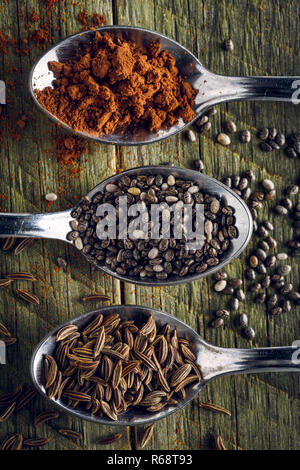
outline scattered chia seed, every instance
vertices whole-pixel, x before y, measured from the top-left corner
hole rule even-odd
[[[228,39],[224,41],[224,47],[226,51],[228,51],[232,52],[234,49],[234,45],[232,39]]]
[[[217,137],[217,142],[224,146],[226,146],[230,145],[231,141],[230,137],[226,134],[224,133],[220,133]]]

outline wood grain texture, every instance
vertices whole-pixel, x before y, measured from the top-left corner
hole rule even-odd
[[[5,131],[0,148],[0,210],[10,212],[57,210],[71,207],[76,201],[73,195],[84,195],[102,179],[120,169],[171,161],[177,166],[193,167],[193,159],[201,158],[205,164],[205,173],[219,179],[252,168],[259,180],[268,177],[274,180],[279,196],[289,183],[299,179],[299,162],[287,158],[282,151],[264,155],[259,149],[255,131],[264,125],[273,125],[287,134],[299,129],[299,109],[295,106],[279,103],[239,102],[219,106],[210,133],[191,144],[183,133],[163,142],[141,147],[121,148],[91,144],[88,154],[82,158],[80,177],[71,175],[70,170],[61,166],[54,157],[53,137],[61,132],[34,107],[27,90],[27,77],[32,64],[43,52],[36,47],[32,47],[28,56],[15,54],[9,47],[8,54],[0,57],[0,79],[15,82],[9,88],[9,113],[13,116],[30,116],[19,142]],[[61,1],[50,11],[41,7],[42,2],[35,0],[9,0],[0,4],[0,29],[15,38],[20,47],[27,36],[26,26],[33,8],[41,13],[40,25],[52,19],[52,44],[83,28],[76,18],[80,11],[105,14],[109,24],[123,24],[143,26],[159,31],[178,41],[192,51],[205,66],[218,73],[232,75],[296,75],[300,68],[299,10],[299,1],[263,0],[147,0],[103,0]],[[18,344],[9,348],[7,366],[0,366],[0,393],[10,391],[19,382],[30,383],[28,368],[32,349],[49,330],[60,323],[80,314],[89,308],[78,300],[83,295],[100,289],[112,296],[112,302],[117,304],[121,302],[153,306],[175,315],[187,323],[213,344],[225,347],[250,347],[240,335],[233,316],[224,329],[212,330],[209,325],[214,311],[226,305],[226,299],[214,293],[211,278],[176,287],[148,288],[122,284],[94,270],[70,247],[62,243],[38,240],[15,258],[11,253],[0,253],[2,276],[9,272],[21,270],[32,272],[38,279],[32,286],[32,291],[42,300],[39,306],[28,305],[17,299],[14,293],[16,284],[0,292],[0,319],[18,338]],[[299,391],[300,385],[299,374],[265,374],[220,378],[208,385],[198,398],[183,410],[156,424],[153,438],[147,449],[213,449],[215,435],[221,434],[227,449],[300,449]],[[95,440],[120,431],[114,427],[99,427],[64,415],[34,431],[33,415],[52,408],[41,398],[37,398],[34,403],[0,425],[0,441],[13,432],[23,432],[26,437],[47,436],[54,438],[45,449],[96,449]],[[255,345],[260,346],[288,345],[299,336],[300,308],[277,318],[267,316],[264,308],[250,301],[255,297],[249,293],[245,307],[257,335]],[[248,127],[252,132],[252,142],[247,145],[241,144],[238,135],[233,136],[231,147],[225,148],[215,143],[215,137],[229,117],[236,121],[239,131]],[[260,212],[260,220],[268,218],[275,224],[274,236],[285,251],[284,241],[292,237],[291,223],[273,214],[271,204]],[[126,429],[122,441],[102,448],[123,449],[138,448],[142,430]],[[230,277],[242,276],[245,260],[258,240],[254,238],[246,252],[225,269]],[[199,401],[211,400],[231,410],[232,418],[199,408]],[[84,442],[74,442],[56,433],[59,427],[69,427],[84,433]],[[291,281],[299,289],[299,271],[297,260],[288,258],[293,268]],[[59,194],[59,198],[49,210],[43,197],[49,190]],[[232,53],[223,51],[222,44],[227,37],[232,37],[235,47]],[[67,270],[57,269],[56,258],[64,256],[70,262]],[[28,288],[28,283],[18,281],[17,288]],[[11,66],[18,68],[13,74],[8,71]],[[31,29],[39,28],[37,22]]]

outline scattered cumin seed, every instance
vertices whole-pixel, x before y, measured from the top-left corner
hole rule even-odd
[[[11,284],[12,280],[8,279],[0,279],[0,288],[5,288],[9,286]]]
[[[93,301],[99,301],[97,300],[105,301],[109,301],[111,300],[110,297],[104,294],[90,294],[92,295],[85,296],[80,299],[84,302]]]
[[[18,338],[10,337],[4,337],[6,338],[2,338],[2,341],[7,345],[5,346],[10,346],[16,344],[18,340],[16,339]]]
[[[105,445],[113,443],[119,441],[123,436],[125,434],[121,432],[106,438],[99,440],[96,441],[96,444],[101,445]]]
[[[8,419],[13,413],[16,407],[16,402],[13,402],[12,404],[8,406],[0,416],[0,423],[2,423],[8,420]]]
[[[11,337],[12,336],[8,329],[6,328],[4,324],[0,322],[0,334],[7,337]]]
[[[16,239],[15,237],[8,237],[5,241],[2,247],[3,252],[4,251],[7,251],[11,249],[15,243]]]
[[[23,445],[29,447],[40,447],[44,446],[49,443],[52,439],[53,438],[29,438],[31,439],[26,439],[23,441]]]
[[[34,281],[36,280],[32,274],[27,272],[14,272],[7,275],[6,276],[7,279],[14,280],[23,280]]]
[[[34,239],[32,238],[25,238],[17,245],[14,251],[14,255],[18,255],[23,249],[32,243]]]
[[[30,303],[35,304],[40,304],[40,302],[37,296],[27,291],[19,289],[17,289],[16,292],[17,295],[24,300]]]
[[[15,439],[10,448],[10,450],[15,451],[20,450],[22,449],[23,441],[23,435],[18,433]]]
[[[15,433],[13,434],[8,436],[2,443],[1,450],[20,450],[22,446],[23,441],[23,437],[22,434]]]
[[[17,401],[16,406],[16,411],[18,411],[23,408],[27,405],[36,397],[37,393],[35,389],[31,388],[30,388],[21,394]]]
[[[62,435],[69,438],[76,439],[83,439],[83,434],[79,432],[69,429],[58,429],[58,432]]]
[[[154,428],[154,423],[152,424],[146,428],[142,437],[140,447],[143,448],[146,446],[151,439],[153,434]]]
[[[222,413],[226,415],[231,416],[231,412],[223,407],[209,402],[200,402],[199,404],[200,408],[203,408],[208,410]]]
[[[227,450],[224,444],[221,436],[217,436],[216,441],[216,450]]]
[[[14,245],[16,240],[16,237],[8,237],[3,244],[2,249],[3,251],[7,251],[11,249]]]
[[[23,385],[21,384],[17,386],[13,392],[3,395],[0,399],[0,406],[1,408],[9,405],[13,402],[17,400],[20,396],[23,390]]]
[[[55,419],[59,417],[59,413],[55,411],[54,412],[48,411],[50,412],[42,412],[35,417],[34,422],[34,426],[36,427],[40,424],[42,424],[52,419]]]

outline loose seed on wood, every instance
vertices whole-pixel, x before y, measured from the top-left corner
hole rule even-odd
[[[82,433],[75,431],[71,429],[58,429],[58,432],[65,437],[67,437],[73,439],[79,440],[83,439],[83,437]]]
[[[113,443],[118,441],[123,437],[124,433],[120,432],[122,433],[118,433],[106,438],[102,439],[96,441],[96,444],[101,445],[105,445]]]
[[[245,337],[250,340],[254,340],[255,336],[255,332],[254,332],[253,328],[252,328],[248,326],[244,328],[243,329],[242,331]]]
[[[196,138],[195,134],[192,130],[188,130],[187,134],[188,138],[189,141],[191,142],[195,142],[196,140]]]
[[[19,450],[22,448],[23,440],[23,435],[18,433],[14,433],[16,434],[9,435],[2,443],[1,450]]]
[[[214,290],[217,292],[221,292],[222,291],[226,288],[227,282],[226,280],[219,280],[221,281],[217,281],[214,286]]]
[[[148,444],[152,437],[154,430],[154,424],[151,424],[146,428],[142,437],[140,447],[143,448]]]
[[[248,318],[247,314],[243,313],[241,313],[239,318],[240,322],[240,326],[243,328],[246,328],[244,327],[248,326]]]
[[[215,312],[215,316],[218,318],[222,318],[224,319],[229,318],[230,314],[227,310],[223,309],[222,310],[218,310]]]
[[[280,254],[279,252],[276,256],[278,260],[283,261],[287,260],[288,259],[288,255],[286,253],[282,252]]]
[[[226,125],[227,131],[231,133],[232,134],[233,134],[237,131],[237,127],[235,123],[233,122],[235,121],[229,120],[226,123]]]
[[[23,445],[29,447],[40,447],[44,446],[49,443],[52,439],[53,438],[34,438],[30,439],[26,439],[23,441]]]
[[[230,137],[226,134],[224,133],[220,133],[217,137],[217,142],[224,146],[226,146],[230,145],[231,141]]]
[[[45,195],[45,199],[50,202],[53,202],[57,200],[57,195],[54,193],[49,193]]]
[[[195,160],[195,166],[197,170],[201,172],[202,171],[204,170],[204,164],[202,160]]]
[[[214,328],[218,328],[224,325],[224,321],[223,318],[220,317],[216,319],[211,322],[211,326]]]
[[[52,419],[56,419],[59,417],[59,413],[55,411],[54,412],[48,411],[50,412],[43,412],[36,416],[34,420],[34,426],[36,427],[40,424],[42,424]]]
[[[93,294],[82,297],[81,299],[83,302],[98,301],[110,301],[111,299],[110,297],[104,294]]]
[[[66,268],[68,265],[67,261],[62,257],[58,257],[57,259],[57,263],[59,267]]]
[[[281,215],[285,215],[289,212],[288,211],[283,205],[276,205],[275,208],[275,212],[276,210],[277,214]]]
[[[34,281],[36,280],[32,274],[31,273],[23,272],[13,272],[15,273],[11,273],[7,275],[6,274],[7,279],[14,280],[23,280]]]
[[[39,304],[40,302],[37,296],[27,291],[19,289],[17,289],[16,292],[17,295],[21,298],[27,302],[34,304]]]
[[[17,245],[14,251],[14,255],[17,255],[33,242],[34,239],[32,238],[25,238]]]
[[[299,190],[299,186],[294,184],[288,187],[286,193],[287,191],[287,195],[292,196],[297,195]]]
[[[273,190],[275,187],[274,183],[269,179],[264,179],[266,180],[263,180],[262,184],[265,189],[269,191]]]
[[[215,274],[214,276],[215,280],[219,281],[222,280],[226,280],[228,276],[226,272],[220,272],[220,271],[216,273]]]
[[[211,123],[212,122],[208,121],[199,128],[199,134],[203,134],[208,132],[211,128]]]
[[[218,412],[224,414],[228,416],[231,416],[231,412],[227,409],[219,405],[209,402],[200,402],[199,405],[200,408],[202,408],[206,409],[210,411]]]
[[[216,450],[225,450],[225,451],[227,450],[224,444],[221,436],[217,436],[216,443]]]
[[[224,46],[226,51],[228,51],[232,52],[234,49],[234,45],[232,39],[226,39],[224,42]]]
[[[12,336],[11,334],[4,324],[0,322],[0,334],[7,337],[11,337]],[[1,407],[1,402],[0,405]]]
[[[243,130],[241,134],[241,142],[244,143],[249,143],[251,140],[251,134],[249,130]]]
[[[263,140],[263,141],[267,139],[269,135],[269,131],[267,127],[263,128],[259,131],[258,135],[259,139]]]
[[[2,247],[3,252],[4,251],[7,251],[11,249],[15,243],[16,239],[16,237],[9,237],[7,238],[6,238],[4,243]]]
[[[12,415],[15,410],[16,406],[16,402],[14,402],[8,406],[5,410],[1,412],[0,417],[0,423],[3,423],[8,420],[11,415]]]
[[[208,117],[212,117],[213,116],[217,113],[217,109],[215,108],[211,108],[209,109],[208,109],[206,113]]]
[[[0,279],[0,288],[5,288],[9,286],[11,284],[12,280],[10,279]]]

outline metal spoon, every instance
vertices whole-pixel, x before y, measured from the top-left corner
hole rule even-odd
[[[227,204],[235,208],[236,226],[239,233],[238,238],[231,240],[231,243],[223,259],[217,266],[213,266],[203,273],[198,273],[187,275],[183,278],[178,276],[165,280],[143,280],[139,277],[126,276],[118,274],[103,263],[96,266],[109,274],[121,280],[137,284],[148,285],[167,285],[176,284],[201,278],[221,269],[239,255],[247,245],[251,237],[253,228],[253,222],[251,214],[247,206],[243,200],[229,188],[220,182],[212,178],[195,171],[189,169],[177,168],[162,166],[145,166],[147,167],[134,168],[108,178],[100,183],[91,191],[86,195],[91,199],[99,191],[103,190],[107,184],[116,182],[124,175],[135,175],[140,174],[151,175],[155,175],[159,174],[165,176],[171,174],[182,179],[194,181],[199,184],[201,190],[214,195],[215,194],[226,199]],[[57,239],[72,243],[67,239],[67,235],[71,230],[70,225],[72,209],[66,211],[42,214],[14,214],[0,213],[0,238],[13,236],[18,237],[35,237]]]
[[[268,100],[300,102],[292,98],[300,82],[295,83],[300,77],[231,77],[219,75],[207,70],[191,52],[175,41],[159,33],[143,28],[128,26],[105,26],[92,31],[82,32],[69,37],[59,43],[41,57],[34,66],[30,74],[29,83],[30,92],[36,104],[51,119],[73,132],[73,129],[58,119],[43,107],[37,100],[34,93],[35,89],[41,90],[48,86],[52,86],[54,78],[53,73],[48,70],[48,61],[58,61],[62,62],[74,58],[79,49],[93,40],[95,31],[106,32],[128,39],[142,46],[157,40],[161,41],[162,49],[166,49],[171,52],[176,59],[176,65],[185,81],[189,82],[198,92],[194,109],[196,114],[195,121],[208,107],[224,102],[238,100]],[[181,131],[193,122],[185,123],[181,119],[178,124],[168,129],[161,130],[157,133],[151,133],[145,130],[134,131],[134,135],[129,131],[123,134],[115,133],[108,135],[94,135],[84,132],[76,131],[75,134],[101,142],[122,145],[141,145],[155,142],[169,137]]]
[[[117,421],[113,421],[105,417],[91,416],[89,412],[67,407],[61,400],[50,400],[57,406],[74,416],[97,423],[115,425],[136,425],[150,423],[166,417],[170,414],[181,409],[196,396],[201,389],[210,381],[218,376],[242,373],[275,372],[300,372],[300,341],[296,342],[294,346],[271,348],[245,349],[237,349],[219,348],[208,343],[203,339],[190,327],[176,318],[160,311],[145,307],[128,305],[106,307],[95,311],[86,313],[60,326],[51,332],[42,340],[33,353],[30,369],[32,379],[39,392],[48,399],[43,384],[43,358],[44,354],[52,355],[56,346],[56,334],[60,328],[69,324],[76,324],[80,330],[100,312],[105,316],[114,313],[118,313],[122,320],[133,320],[143,323],[151,313],[159,327],[169,323],[172,329],[177,328],[178,335],[187,339],[192,343],[194,353],[197,357],[196,363],[200,366],[203,377],[203,381],[186,389],[186,398],[176,406],[170,406],[155,413],[151,413],[138,409],[131,409],[125,413],[120,414]]]

